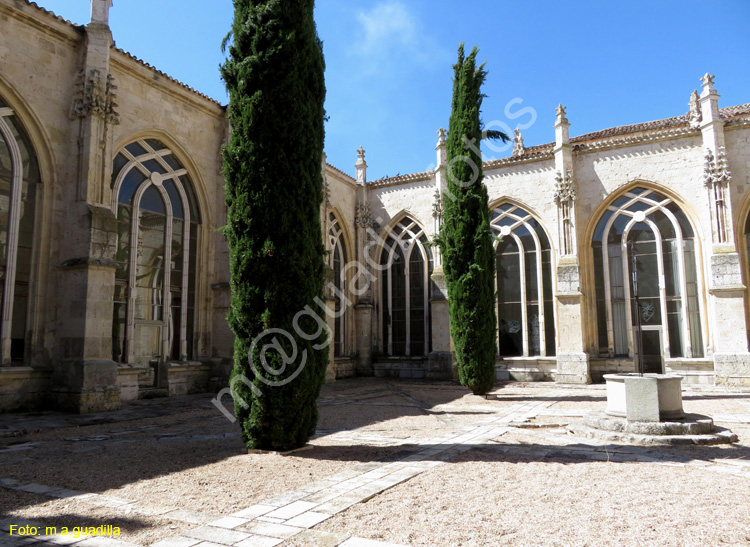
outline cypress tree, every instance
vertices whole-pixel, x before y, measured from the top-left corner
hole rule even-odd
[[[488,195],[483,179],[480,145],[483,135],[481,127],[480,113],[483,96],[480,89],[487,75],[483,65],[476,67],[477,47],[466,58],[463,42],[458,49],[458,60],[454,68],[453,97],[447,144],[447,192],[445,198],[443,223],[440,238],[449,301],[450,329],[455,348],[460,382],[468,387],[476,394],[484,394],[493,388],[495,377],[497,323],[494,298],[495,256],[489,222]],[[506,135],[493,131],[490,136],[508,140]]]
[[[324,139],[324,59],[313,16],[314,0],[234,0],[234,15],[228,59],[220,70],[230,96],[228,115],[232,132],[223,152],[227,215],[225,231],[229,243],[231,302],[228,320],[235,335],[233,372],[230,382],[243,441],[248,448],[287,450],[303,446],[314,432],[317,421],[316,401],[323,383],[328,356],[325,312],[321,307],[325,277],[325,260],[320,217],[323,189],[321,168]]]

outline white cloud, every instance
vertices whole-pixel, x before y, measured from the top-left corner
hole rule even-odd
[[[355,52],[371,71],[383,69],[383,65],[391,64],[395,61],[399,64],[406,62],[410,59],[423,66],[433,67],[442,64],[446,57],[443,48],[422,29],[418,19],[404,4],[397,0],[385,0],[368,11],[361,11],[356,15],[361,27]]]
[[[404,5],[398,2],[387,2],[378,5],[368,12],[359,12],[357,17],[362,26],[363,36],[360,48],[363,53],[376,53],[397,45],[411,47],[415,45],[417,34],[417,27],[415,18]]]

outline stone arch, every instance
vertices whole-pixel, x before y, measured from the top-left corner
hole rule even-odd
[[[425,356],[430,352],[431,336],[431,314],[429,298],[430,288],[430,278],[433,268],[433,259],[425,229],[412,215],[403,211],[391,219],[381,232],[377,263],[380,274],[380,281],[378,321],[382,353],[394,356]]]
[[[19,320],[6,314],[17,315],[9,303],[3,314],[7,335],[3,334],[2,359],[4,365],[11,365],[11,345],[15,346],[15,356],[26,364],[47,363],[49,352],[44,350],[45,330],[43,307],[51,297],[54,287],[50,287],[49,275],[52,250],[54,191],[57,185],[56,160],[48,133],[33,109],[10,83],[0,75],[0,107],[5,108],[5,129],[11,130],[16,123],[22,134],[21,140],[28,140],[28,147],[33,155],[35,168],[38,173],[32,205],[33,219],[31,226],[31,257],[24,269],[24,276],[28,289],[24,297],[25,305],[20,304],[20,300],[11,299],[16,307],[23,306],[23,325],[19,328]],[[15,261],[13,276],[5,275],[7,282],[23,281],[16,277],[17,271]],[[15,244],[7,256],[18,255]],[[27,192],[23,196],[24,208],[28,207]],[[22,357],[18,358],[18,345],[22,346]],[[15,334],[11,333],[11,323],[15,324],[12,328]],[[18,232],[18,225],[14,231]]]
[[[552,238],[537,216],[515,200],[502,199],[495,201],[490,211],[490,225],[493,232],[502,241],[495,241],[498,326],[498,348],[500,357],[549,357],[556,355],[556,308],[554,300],[556,282],[555,275],[555,255]]]
[[[633,358],[642,354],[650,372],[663,372],[666,359],[704,357],[707,345],[705,304],[703,286],[700,233],[683,206],[684,201],[663,187],[646,181],[639,180],[630,182],[614,192],[596,211],[586,231],[586,244],[589,248],[592,273],[588,293],[594,295],[591,304],[597,327],[594,340],[600,356]]]
[[[210,208],[200,190],[202,186],[200,175],[188,156],[169,136],[159,132],[145,132],[130,137],[118,144],[112,164],[110,207],[117,218],[118,231],[117,268],[115,275],[112,348],[112,360],[152,367],[150,355],[159,355],[162,362],[170,360],[194,360],[201,326],[207,313],[203,296],[210,273],[197,268],[211,255]],[[155,381],[149,372],[140,381],[145,384]]]
[[[336,208],[331,208],[326,213],[326,248],[329,253],[328,264],[333,270],[333,282],[336,290],[332,290],[335,309],[334,326],[334,357],[345,357],[351,347],[350,327],[352,314],[348,308],[353,300],[349,288],[353,272],[345,266],[353,259],[353,249],[348,238],[348,230],[343,221],[343,217]]]

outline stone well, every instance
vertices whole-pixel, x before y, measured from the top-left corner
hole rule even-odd
[[[682,418],[684,414],[682,405],[681,376],[661,374],[641,374],[612,374],[604,375],[607,388],[607,406],[605,413],[611,416],[624,417],[629,421],[650,422],[655,422]]]
[[[728,430],[716,427],[709,416],[685,415],[682,405],[681,376],[660,374],[610,374],[604,376],[607,383],[607,406],[605,412],[595,412],[585,416],[582,421],[571,424],[568,428],[571,433],[585,437],[630,444],[649,445],[703,444],[731,443],[737,441],[737,436]]]

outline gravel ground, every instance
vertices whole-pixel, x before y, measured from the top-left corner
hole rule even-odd
[[[513,429],[502,435],[338,515],[314,529],[415,546],[560,545],[618,545],[701,546],[750,544],[750,504],[746,503],[750,471],[739,477],[684,462],[698,459],[716,466],[727,460],[750,459],[750,423],[720,423],[741,437],[735,446],[656,448],[647,453],[668,456],[668,463],[597,461],[570,457],[557,448],[582,443],[560,427]],[[604,410],[607,395],[602,389],[561,389],[553,384],[542,386],[505,385],[498,392],[499,401],[475,396],[455,384],[357,379],[325,386],[320,401],[319,432],[308,449],[291,455],[247,454],[240,443],[239,430],[214,409],[193,411],[179,404],[169,416],[149,417],[147,404],[138,420],[46,430],[0,441],[0,477],[109,495],[163,508],[171,507],[217,515],[226,515],[363,463],[383,459],[452,431],[456,433],[514,405],[532,402],[548,402],[545,412]],[[85,501],[62,500],[0,488],[0,515],[37,520],[51,526],[98,526],[107,523],[121,528],[123,540],[145,545],[177,534],[188,525],[165,518],[93,506]],[[750,394],[715,392],[684,392],[684,410],[701,414],[745,416],[750,414]],[[568,423],[575,418],[547,415],[529,419],[530,426]],[[3,453],[2,447],[31,442],[29,450]],[[544,449],[548,455],[533,454]]]
[[[474,450],[465,453],[449,464],[438,467],[347,511],[320,525],[319,529],[333,532],[343,530],[364,538],[418,546],[485,546],[494,545],[605,546],[637,545],[676,546],[747,545],[750,540],[750,506],[747,502],[748,478],[725,480],[712,472],[691,468],[669,467],[653,463],[609,463],[560,458],[550,461],[539,461],[525,456]]]

